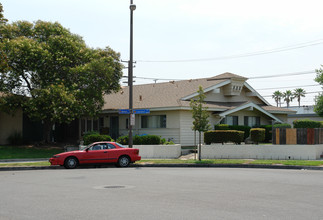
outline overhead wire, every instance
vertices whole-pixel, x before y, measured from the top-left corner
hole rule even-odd
[[[319,39],[317,40],[310,41],[308,42],[300,43],[292,45],[285,46],[272,49],[258,51],[240,54],[224,56],[222,56],[211,58],[190,59],[169,60],[137,60],[137,62],[158,63],[166,63],[187,62],[195,62],[208,61],[212,61],[230,59],[240,58],[254,56],[276,53],[285,51],[294,50],[317,45],[323,44],[323,39]]]

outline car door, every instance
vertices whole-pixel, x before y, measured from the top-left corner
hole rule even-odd
[[[108,159],[109,163],[115,163],[117,162],[119,157],[118,152],[119,152],[115,145],[111,143],[107,143],[108,153]]]
[[[92,146],[85,152],[83,157],[82,160],[83,163],[108,163],[108,152],[107,145],[104,143],[100,143]]]

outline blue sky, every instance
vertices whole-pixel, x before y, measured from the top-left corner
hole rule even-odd
[[[138,61],[134,70],[134,76],[161,79],[189,79],[211,77],[226,72],[230,72],[250,78],[247,82],[271,103],[275,104],[270,96],[275,90],[286,91],[287,89],[304,88],[308,93],[301,103],[303,105],[312,105],[316,92],[322,90],[320,86],[316,86],[314,70],[320,68],[322,62],[323,40],[323,16],[321,12],[323,1],[319,0],[273,0],[269,1],[253,0],[228,0],[224,1],[212,0],[133,0],[137,7],[134,13],[134,60]],[[72,32],[82,36],[88,46],[102,48],[109,46],[120,53],[123,60],[129,60],[129,8],[130,0],[27,0],[0,0],[4,8],[4,15],[11,22],[19,20],[37,21],[35,20],[57,21]],[[154,83],[152,79],[137,78],[135,84]],[[262,76],[288,74],[283,77],[256,78]],[[154,61],[183,61],[187,62],[151,62]],[[292,73],[304,73],[308,74],[295,75]],[[291,105],[297,105],[297,101],[293,101]],[[156,82],[165,82],[165,80],[159,80]]]

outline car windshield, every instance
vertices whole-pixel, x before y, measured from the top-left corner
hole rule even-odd
[[[117,145],[122,148],[124,148],[126,147],[118,143],[114,143]]]

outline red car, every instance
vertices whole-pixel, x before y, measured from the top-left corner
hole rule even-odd
[[[59,165],[63,166],[68,169],[72,169],[77,167],[78,165],[93,164],[101,164],[114,163],[120,167],[127,167],[131,163],[141,160],[141,156],[139,156],[139,149],[127,148],[123,146],[118,143],[112,142],[97,142],[90,145],[83,150],[66,152],[54,155],[49,161],[53,165]]]

